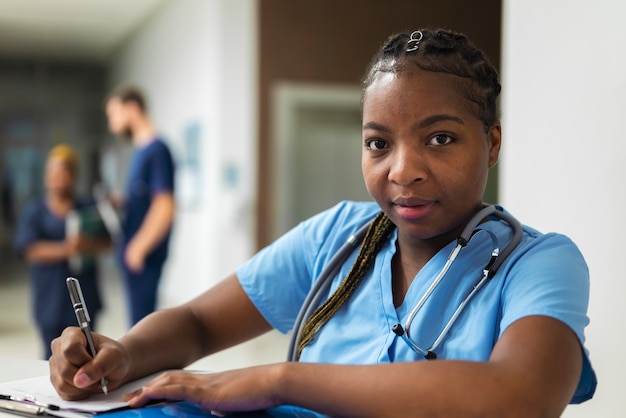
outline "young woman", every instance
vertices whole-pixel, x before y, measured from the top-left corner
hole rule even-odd
[[[199,358],[262,334],[273,327],[286,333],[293,328],[300,309],[317,278],[350,235],[369,223],[363,244],[338,265],[320,306],[304,323],[295,350],[296,361],[207,375],[168,371],[128,398],[131,406],[140,406],[152,399],[183,399],[195,402],[207,410],[232,411],[268,408],[287,403],[333,416],[558,417],[569,402],[581,402],[593,396],[596,380],[583,345],[589,286],[587,265],[574,243],[560,234],[543,234],[525,225],[518,236],[513,231],[514,220],[500,207],[492,214],[484,214],[482,200],[489,169],[496,163],[501,145],[501,126],[496,114],[496,99],[500,90],[496,71],[464,35],[440,30],[424,30],[393,36],[375,57],[364,80],[362,170],[368,190],[377,203],[344,202],[306,221],[257,254],[223,282],[187,304],[149,316],[117,342],[98,335],[99,354],[91,360],[80,331],[72,328],[54,343],[50,364],[53,384],[64,398],[77,399],[99,391],[98,380],[106,376],[111,388],[142,375],[169,368],[181,368]],[[456,318],[448,330],[446,326],[500,248],[503,252],[519,236],[519,243]],[[469,221],[480,224],[452,265],[445,267],[449,255]],[[429,290],[447,268],[438,286]]]
[[[82,288],[91,316],[94,322],[102,306],[98,283],[98,272],[93,257],[96,253],[106,250],[110,247],[110,240],[106,238],[95,239],[83,235],[67,235],[67,218],[72,211],[95,210],[93,198],[75,196],[74,187],[78,173],[78,154],[72,147],[63,144],[56,146],[50,151],[46,162],[44,178],[45,196],[32,202],[24,209],[16,231],[14,246],[26,258],[30,268],[31,304],[34,318],[42,340],[45,359],[51,355],[50,342],[59,336],[66,327],[76,325],[76,318],[69,298],[65,281],[68,276],[76,276],[80,278]],[[86,261],[72,268],[70,261],[73,256],[87,256]]]

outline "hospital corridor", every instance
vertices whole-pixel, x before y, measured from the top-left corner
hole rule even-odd
[[[567,405],[562,418],[626,417],[623,403],[626,304],[619,231],[625,231],[623,100],[626,97],[626,3],[613,0],[512,0],[410,2],[405,0],[0,0],[0,360],[12,365],[44,358],[42,320],[60,316],[67,298],[67,320],[45,336],[76,323],[65,281],[69,271],[82,282],[86,305],[102,305],[93,331],[115,339],[125,336],[140,304],[157,310],[180,306],[236,272],[248,299],[218,290],[240,290],[235,279],[209,293],[208,336],[218,328],[228,336],[248,329],[261,332],[265,323],[245,305],[250,299],[267,321],[285,331],[344,241],[376,212],[400,210],[399,221],[380,213],[377,246],[353,276],[348,261],[358,253],[348,245],[343,270],[327,270],[338,297],[328,291],[313,301],[321,306],[325,296],[335,311],[312,326],[296,348],[306,363],[377,363],[412,358],[411,349],[422,355],[431,340],[447,351],[446,338],[460,348],[450,358],[486,359],[506,327],[520,319],[553,315],[572,329],[586,351],[585,371],[593,370],[598,385],[586,403]],[[481,202],[498,205],[530,231],[510,236],[564,235],[559,244],[585,265],[551,254],[518,267],[516,253],[497,274],[526,276],[517,271],[532,271],[537,280],[487,294],[489,281],[476,299],[448,298],[431,310],[412,282]],[[194,362],[187,369],[200,371],[225,371],[287,360],[291,335],[276,331]],[[56,248],[65,269],[57,285],[56,275],[36,271],[53,257],[33,258],[27,247],[35,242],[55,242],[53,234],[35,236],[32,203],[65,202],[63,217],[51,211],[45,219],[66,246]],[[80,209],[104,205],[117,223],[112,229],[100,208],[96,217],[104,227],[81,250],[66,238],[90,230],[72,223]],[[468,64],[463,59],[456,69],[419,64],[434,49],[433,59],[478,56],[484,70],[455,73]],[[47,182],[52,150],[66,146],[74,157],[61,161],[67,183],[52,187]],[[475,273],[505,250],[496,233],[486,227],[472,244],[489,247]],[[173,336],[187,329],[164,320],[143,332],[167,331],[168,360],[183,352]],[[470,263],[466,250],[439,289],[447,297],[461,288],[453,277]],[[403,75],[380,78],[391,85],[397,83],[398,98],[381,87],[370,61]],[[166,216],[139,232],[156,198],[169,204]],[[464,80],[458,92],[446,88],[448,81],[430,85],[413,76]],[[387,287],[387,299],[366,286],[369,273]],[[405,141],[410,152],[389,152],[409,132],[425,141]],[[558,359],[561,352],[551,339],[533,345]],[[559,278],[559,287],[550,287],[542,263],[562,263],[559,268],[545,268]],[[556,379],[531,381],[537,399],[553,393],[542,388]],[[488,305],[493,321],[467,319]],[[149,164],[145,150],[157,142],[160,157]],[[548,367],[520,368],[520,356],[511,357],[519,370],[548,372]],[[473,152],[465,138],[489,138]],[[529,327],[523,331],[535,338],[555,335]],[[144,281],[133,280],[141,274],[151,275],[149,298]],[[486,348],[465,343],[483,335]],[[387,311],[365,297],[389,301]],[[576,268],[578,283],[561,266]],[[136,93],[134,99],[113,94],[124,90]],[[0,384],[9,373],[0,361]],[[38,285],[54,275],[54,287]],[[412,382],[386,387],[412,389]],[[374,276],[375,260],[386,260]],[[69,266],[78,259],[88,268]],[[508,385],[513,398],[520,386]]]

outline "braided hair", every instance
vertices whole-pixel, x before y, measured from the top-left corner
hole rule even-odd
[[[321,328],[339,309],[350,297],[369,269],[373,264],[378,252],[395,226],[383,212],[380,212],[372,222],[368,228],[359,252],[354,264],[346,277],[332,296],[313,313],[307,320],[303,326],[297,349],[297,358],[299,359],[302,351],[305,346],[314,339]]]
[[[374,57],[368,68],[362,84],[364,93],[379,73],[398,73],[415,68],[427,71],[446,73],[459,77],[458,89],[461,95],[473,103],[477,105],[476,116],[484,123],[486,132],[492,127],[497,118],[496,105],[497,98],[501,90],[497,72],[482,52],[473,45],[465,35],[441,29],[416,31],[411,34],[402,33],[391,36]]]
[[[481,51],[471,44],[465,35],[440,29],[415,31],[411,34],[403,33],[391,36],[375,56],[369,66],[362,83],[364,93],[379,73],[397,73],[416,68],[426,71],[447,73],[459,77],[458,88],[461,95],[476,105],[476,115],[484,124],[487,133],[496,121],[496,101],[501,89],[496,71]],[[364,278],[374,262],[377,254],[387,240],[395,226],[382,211],[371,223],[354,264],[346,277],[332,296],[311,315],[304,324],[297,348],[298,360],[303,349],[315,338],[321,329],[349,298]]]

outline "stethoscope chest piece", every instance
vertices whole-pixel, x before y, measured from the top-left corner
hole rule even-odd
[[[435,352],[472,299],[496,273],[498,269],[506,258],[517,246],[521,240],[523,231],[521,226],[516,219],[496,209],[494,205],[488,205],[481,210],[469,221],[441,270],[432,283],[411,311],[404,326],[398,323],[392,327],[392,332],[403,339],[414,351],[428,359],[437,359]],[[463,248],[467,246],[473,237],[482,232],[487,233],[491,239],[493,248],[489,260],[482,270],[482,274],[459,305],[443,328],[434,342],[428,349],[417,344],[411,334],[411,326],[414,319],[440,283]],[[477,228],[486,216],[494,216],[506,222],[514,232],[512,238],[501,252],[497,238],[491,231]]]

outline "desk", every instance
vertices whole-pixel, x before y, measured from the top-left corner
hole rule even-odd
[[[45,375],[49,373],[49,369],[47,361],[12,358],[0,356],[0,382],[5,382],[39,376]],[[295,417],[300,418],[318,418],[323,416],[306,410],[285,406],[270,410],[265,412],[245,414],[245,413],[230,415],[234,418],[291,418]],[[11,414],[0,410],[0,418],[16,418],[18,415]],[[165,414],[158,414],[146,414],[146,417],[153,418],[160,418],[165,416]],[[113,418],[117,414],[107,414],[108,418]],[[213,416],[207,414],[206,418]],[[133,414],[136,417],[141,415]]]

